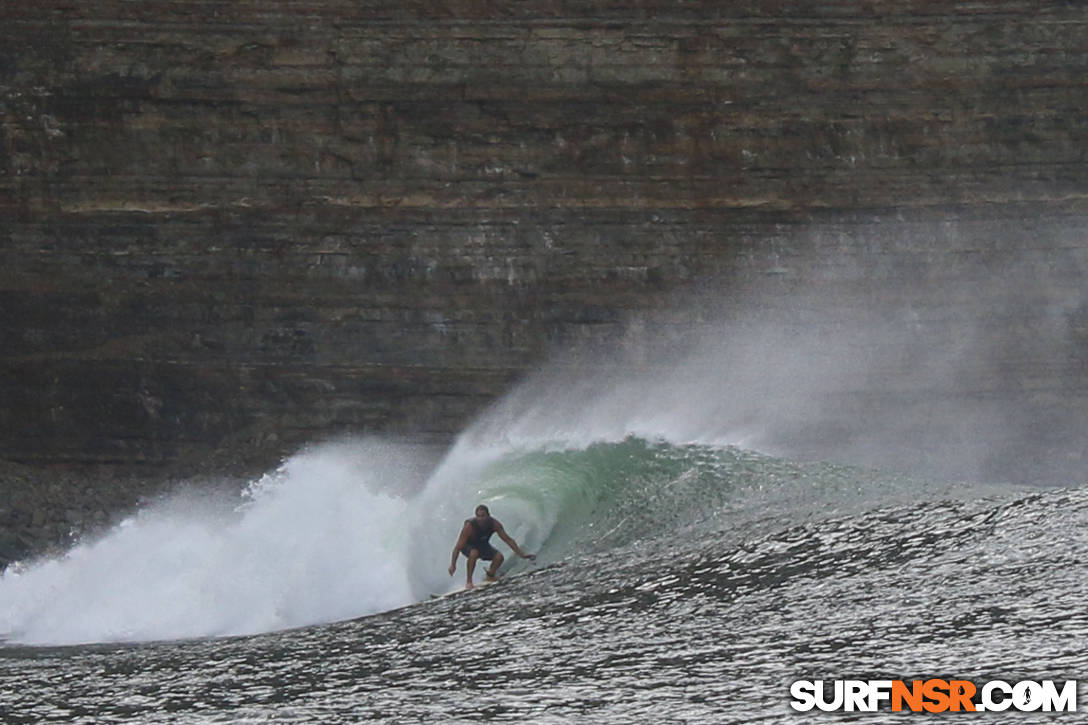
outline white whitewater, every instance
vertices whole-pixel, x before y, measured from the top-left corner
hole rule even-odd
[[[316,446],[289,459],[280,468],[251,485],[239,501],[204,500],[199,492],[184,493],[138,512],[95,540],[79,544],[60,557],[15,565],[0,576],[0,637],[13,643],[51,645],[127,641],[145,641],[252,634],[352,618],[408,605],[463,585],[463,562],[454,580],[446,572],[454,538],[477,500],[503,502],[503,519],[509,531],[527,546],[538,546],[551,524],[540,525],[538,509],[496,491],[492,495],[478,489],[479,472],[493,457],[466,450],[448,459],[423,482],[411,449],[374,439],[356,439]]]

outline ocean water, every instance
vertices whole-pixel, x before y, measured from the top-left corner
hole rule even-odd
[[[856,679],[1079,680],[1081,710],[1088,706],[1088,481],[1083,469],[1088,409],[1074,397],[1084,351],[1084,292],[1064,274],[937,291],[923,279],[915,292],[875,290],[877,299],[820,299],[790,279],[761,303],[732,300],[716,327],[699,311],[696,340],[620,339],[610,351],[556,357],[481,416],[435,461],[411,444],[377,438],[347,438],[302,449],[235,497],[182,490],[55,558],[18,563],[0,575],[0,723],[403,723],[436,722],[599,723],[901,722],[904,713],[796,712],[790,706],[792,681]],[[536,561],[508,559],[501,584],[462,594],[464,562],[452,579],[446,570],[461,523],[483,502]],[[972,721],[1073,722],[1082,715],[1007,712],[970,715]]]
[[[926,479],[824,462],[800,463],[728,445],[672,442],[629,435],[616,441],[483,449],[462,441],[416,490],[394,494],[387,481],[367,480],[368,462],[379,456],[389,476],[398,446],[375,440],[342,441],[304,451],[258,482],[238,501],[203,504],[182,497],[145,512],[59,559],[27,564],[0,577],[0,721],[11,723],[471,722],[758,722],[898,719],[897,713],[797,713],[790,708],[789,684],[796,679],[1078,679],[1088,670],[1088,489],[977,484]],[[512,561],[500,585],[436,599],[462,585],[463,563],[452,580],[445,570],[460,521],[483,501],[523,546],[540,554],[536,562]],[[1061,715],[1003,713],[1000,720],[1047,721]]]

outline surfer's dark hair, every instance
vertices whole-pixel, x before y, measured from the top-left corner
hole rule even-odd
[[[474,513],[479,513],[481,509],[486,515],[490,515],[489,509],[486,505],[480,504],[475,509]]]

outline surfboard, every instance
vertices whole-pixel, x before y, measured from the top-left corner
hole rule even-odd
[[[463,588],[440,594],[431,594],[430,597],[433,600],[442,599],[462,594],[469,594],[478,590],[498,584],[502,579],[489,580],[485,580],[474,584],[472,589]]]
[[[433,593],[429,595],[431,601],[461,594],[467,594],[480,589],[505,582],[509,579],[518,581],[524,577],[535,577],[549,571],[566,567],[566,562],[556,562],[540,566],[538,562],[534,562],[532,570],[526,571],[514,571],[501,576],[492,582],[486,580],[476,583],[473,589],[458,589],[441,594]]]

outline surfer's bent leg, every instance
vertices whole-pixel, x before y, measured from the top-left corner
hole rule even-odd
[[[472,548],[467,555],[467,581],[466,588],[473,588],[473,576],[476,563],[480,553],[478,549]]]
[[[496,551],[493,556],[491,565],[486,574],[487,580],[494,581],[496,578],[497,572],[504,560],[504,555],[500,552]]]

